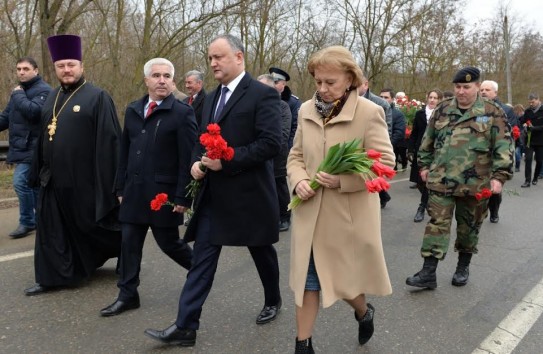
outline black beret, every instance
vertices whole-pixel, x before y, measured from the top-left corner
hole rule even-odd
[[[275,82],[276,81],[282,80],[286,81],[290,81],[290,77],[288,73],[283,70],[280,69],[275,67],[271,67],[270,69],[269,67],[269,72],[273,77]]]
[[[478,68],[469,66],[458,71],[455,75],[452,82],[455,83],[465,83],[478,82],[480,77],[480,71]]]

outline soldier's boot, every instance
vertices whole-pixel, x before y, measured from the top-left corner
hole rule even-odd
[[[468,253],[460,252],[459,254],[457,267],[452,279],[452,285],[457,286],[463,286],[467,284],[469,276],[469,265],[472,257],[472,253]]]
[[[437,286],[436,275],[436,271],[438,263],[438,259],[432,256],[428,257],[425,257],[424,260],[423,268],[418,272],[414,275],[406,279],[406,284],[411,286],[423,288],[435,289]]]
[[[416,214],[414,218],[414,222],[419,223],[417,222],[422,222],[424,219],[424,217],[426,209],[426,205],[425,205],[421,203],[418,208]]]
[[[499,219],[499,217],[498,213],[501,202],[501,195],[499,194],[493,194],[490,198],[488,205],[488,207],[490,214],[490,222],[493,223],[498,223]]]
[[[312,341],[310,336],[308,339],[303,340],[299,341],[297,337],[296,340],[295,354],[315,354],[314,350],[312,346]]]

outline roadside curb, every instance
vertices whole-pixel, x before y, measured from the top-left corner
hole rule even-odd
[[[0,209],[4,209],[8,208],[17,207],[18,205],[18,198],[16,197],[11,197],[13,198],[8,198],[0,199]]]

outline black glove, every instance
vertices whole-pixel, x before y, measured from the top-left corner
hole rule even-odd
[[[409,162],[413,163],[414,157],[414,153],[411,153],[411,152],[407,154],[407,158]]]

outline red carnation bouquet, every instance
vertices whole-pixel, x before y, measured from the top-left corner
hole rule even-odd
[[[366,151],[360,147],[361,139],[354,139],[354,140],[335,145],[330,148],[326,156],[317,169],[317,173],[321,171],[331,174],[348,174],[359,173],[363,175],[368,192],[375,193],[388,190],[391,186],[385,179],[385,177],[389,179],[393,178],[396,172],[391,168],[383,164],[379,161],[381,153],[371,149]],[[304,201],[297,196],[294,196],[288,206],[288,210],[292,210]],[[316,190],[321,187],[315,177],[310,180],[309,184],[312,189]]]
[[[234,154],[234,149],[228,145],[220,133],[221,128],[217,123],[212,123],[207,125],[207,132],[202,134],[199,139],[200,142],[204,147],[206,151],[203,155],[211,159],[221,159],[227,161],[233,160]],[[189,197],[194,198],[200,189],[201,181],[199,180],[192,180],[187,187],[187,192],[186,196]],[[207,168],[204,165],[200,163],[200,169],[205,172]]]
[[[168,200],[168,195],[165,193],[160,193],[155,196],[155,198],[150,202],[150,206],[153,211],[159,211],[163,205],[168,205],[174,207],[176,205]]]
[[[491,197],[492,196],[492,192],[491,190],[487,188],[484,188],[481,190],[482,191],[475,194],[475,198],[478,200],[487,199]]]
[[[518,126],[514,126],[512,129],[512,136],[515,141],[520,137],[521,133],[520,132],[520,128],[519,130]]]

